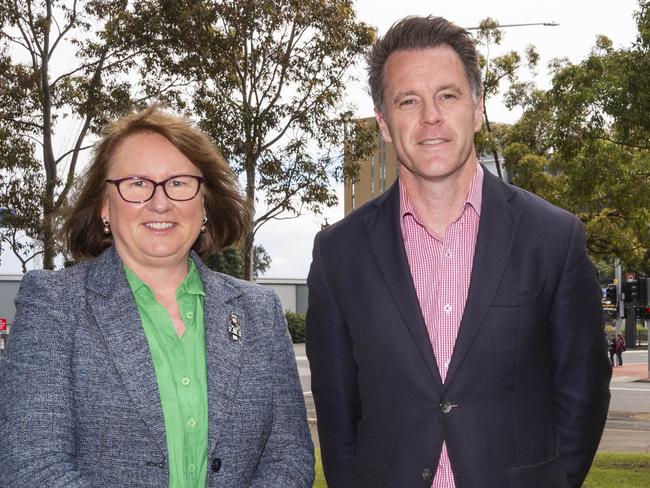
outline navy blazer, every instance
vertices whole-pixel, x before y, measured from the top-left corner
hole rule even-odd
[[[120,260],[112,247],[98,257],[65,270],[52,272],[38,271],[25,274],[16,300],[17,310],[0,376],[0,487],[162,487],[168,485],[167,449],[163,415],[153,364],[138,312]],[[208,487],[243,488],[311,487],[313,477],[313,451],[292,347],[280,302],[271,290],[211,271],[193,254],[205,291],[204,309],[208,392]],[[234,342],[227,331],[231,312],[240,317],[241,339]]]
[[[593,265],[587,257],[582,226],[574,216],[525,191],[505,184],[485,170],[480,222],[467,301],[445,383],[441,381],[409,269],[400,228],[398,185],[317,235],[308,282],[307,346],[324,468],[329,488],[429,488],[445,440],[458,488],[557,488],[581,486],[599,444],[608,409],[611,370],[606,351],[600,288]]]

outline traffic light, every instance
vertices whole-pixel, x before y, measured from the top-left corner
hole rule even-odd
[[[638,301],[640,305],[650,305],[649,297],[648,294],[650,290],[648,286],[648,281],[650,281],[650,278],[642,277],[637,280],[637,285]]]
[[[614,284],[608,284],[606,290],[605,298],[606,298],[607,303],[612,304],[610,305],[616,306],[618,305],[617,296],[617,286]]]
[[[643,319],[644,320],[650,320],[650,306],[643,306],[639,308],[639,318]]]
[[[636,303],[638,296],[638,281],[633,281],[623,283],[622,291],[624,295],[624,299],[625,303]]]

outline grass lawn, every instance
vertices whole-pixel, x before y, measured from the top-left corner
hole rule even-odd
[[[582,488],[650,488],[650,454],[622,453],[598,453],[594,464]],[[327,488],[324,478],[320,461],[320,451],[316,449],[316,474],[314,488]]]
[[[650,488],[650,454],[632,453],[604,453],[597,453],[595,462],[582,488]]]

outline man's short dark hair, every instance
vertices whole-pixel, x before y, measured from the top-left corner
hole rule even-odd
[[[384,107],[384,74],[386,61],[393,52],[433,48],[442,45],[449,45],[460,57],[472,89],[473,96],[477,99],[482,93],[482,82],[475,42],[466,30],[441,17],[428,16],[424,17],[416,16],[408,16],[393,24],[384,36],[376,41],[366,56],[368,65],[369,83],[374,104],[377,109],[383,113]]]

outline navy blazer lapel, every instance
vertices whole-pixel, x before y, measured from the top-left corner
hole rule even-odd
[[[222,433],[231,410],[239,384],[243,343],[247,340],[247,321],[254,319],[248,317],[237,299],[242,293],[224,280],[220,275],[209,270],[194,253],[191,254],[201,275],[205,294],[204,309],[208,394],[208,454],[212,453]],[[239,321],[241,332],[240,340],[232,340],[228,330],[232,314],[236,315]]]
[[[164,424],[164,420],[156,376],[149,348],[142,326],[136,303],[129,286],[120,259],[112,246],[90,264],[86,286],[94,296],[89,294],[88,302],[122,379],[128,393],[161,450],[167,454],[167,448]]]
[[[499,286],[511,252],[520,215],[508,202],[514,193],[503,183],[484,168],[484,179],[480,221],[467,300],[445,383],[451,383],[478,332],[482,326],[490,305]]]
[[[385,282],[418,350],[426,363],[437,384],[442,385],[441,377],[434,356],[410,271],[408,260],[404,246],[400,223],[399,184],[397,180],[391,188],[374,202],[376,210],[364,217],[370,245],[377,263]]]

